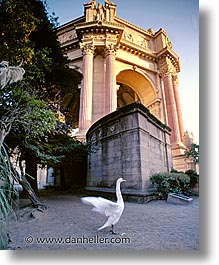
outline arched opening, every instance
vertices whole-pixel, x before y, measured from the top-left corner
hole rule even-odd
[[[75,129],[78,128],[79,118],[80,97],[80,91],[78,88],[78,90],[71,93],[66,94],[63,99],[61,106],[64,110],[65,117],[65,121],[69,124]]]
[[[135,91],[129,86],[122,83],[117,83],[118,90],[117,91],[117,107],[122,107],[126,105],[130,104],[136,101],[140,101],[139,97]]]
[[[148,79],[142,74],[136,71],[132,70],[123,70],[118,74],[116,79],[117,83],[118,84],[122,84],[127,87],[128,86],[138,95],[140,102],[146,106],[150,104],[156,98],[156,94],[154,89]]]
[[[64,114],[64,118],[65,122],[73,127],[73,129],[77,129],[79,125],[79,118],[80,98],[80,93],[81,81],[83,77],[82,73],[78,70],[80,69],[75,66],[71,66],[73,67],[69,70],[72,72],[71,80],[71,84],[70,86],[66,88],[66,92],[62,98],[62,99],[60,107],[61,113]]]
[[[143,74],[135,70],[129,69],[127,69],[119,72],[116,78],[117,86],[118,86],[117,95],[117,103],[118,107],[121,107],[134,102],[137,101],[141,101],[141,103],[149,109],[153,115],[160,119],[161,117],[160,104],[160,100],[157,96],[155,89],[152,84],[147,77]]]

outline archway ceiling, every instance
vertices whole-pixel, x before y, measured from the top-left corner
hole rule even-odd
[[[156,99],[156,94],[153,87],[152,86],[146,77],[139,73],[133,70],[125,70],[123,71],[122,71],[118,74],[116,79],[117,83],[122,83],[129,86],[137,93],[139,97],[141,102],[147,107],[147,105],[151,103],[152,101]]]

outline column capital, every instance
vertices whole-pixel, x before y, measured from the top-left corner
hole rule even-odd
[[[159,70],[159,74],[161,77],[163,79],[168,76],[172,78],[178,79],[178,75],[176,73],[176,69],[174,67],[170,66],[165,66],[167,67],[162,68]]]
[[[80,47],[82,51],[83,56],[84,55],[89,54],[93,55],[95,51],[95,46],[91,43],[82,43],[84,42],[80,43]]]
[[[174,84],[178,86],[179,82],[178,75],[176,74],[172,76],[173,84]]]
[[[172,71],[168,69],[167,70],[165,69],[166,70],[161,70],[159,73],[162,79],[162,80],[166,77],[171,77],[172,75]]]
[[[116,56],[116,51],[118,50],[118,46],[116,44],[110,43],[111,44],[107,44],[104,49],[105,56],[109,55],[113,55]]]
[[[166,77],[167,76],[172,76],[177,75],[177,71],[175,67],[172,63],[169,58],[162,58],[164,59],[160,60],[159,65],[159,73],[162,79]]]

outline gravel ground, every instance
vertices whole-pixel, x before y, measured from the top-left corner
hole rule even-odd
[[[33,211],[32,207],[21,207],[19,215],[20,217],[17,223],[12,222],[10,236],[12,241],[11,246],[12,249],[47,249],[69,249],[120,250],[124,249],[135,250],[199,250],[199,200],[196,196],[190,205],[177,205],[168,203],[165,201],[153,201],[146,204],[141,204],[125,202],[125,208],[122,216],[120,220],[115,226],[116,235],[111,235],[109,228],[99,231],[96,229],[106,222],[106,218],[96,212],[92,212],[90,207],[81,203],[79,196],[65,195],[58,195],[40,198],[46,201],[47,209],[42,213],[38,211]],[[29,200],[22,200],[21,205],[29,203]]]

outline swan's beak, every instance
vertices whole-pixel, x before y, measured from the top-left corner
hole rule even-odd
[[[125,182],[127,180],[123,179],[122,182]]]

